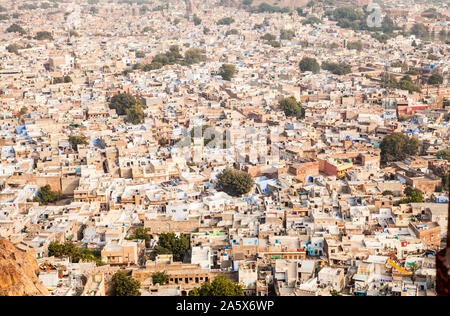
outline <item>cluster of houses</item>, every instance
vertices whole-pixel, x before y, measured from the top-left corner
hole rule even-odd
[[[107,295],[113,274],[122,268],[140,282],[142,295],[188,295],[190,290],[223,275],[242,286],[246,295],[361,295],[431,296],[436,294],[436,252],[443,247],[447,236],[448,208],[448,183],[442,175],[448,172],[449,161],[435,154],[450,149],[450,91],[449,76],[450,46],[445,41],[427,40],[405,33],[381,43],[366,33],[340,27],[332,20],[316,24],[302,23],[306,18],[295,13],[251,13],[239,7],[218,7],[214,1],[200,2],[171,1],[168,8],[141,10],[142,5],[101,1],[78,1],[44,9],[19,10],[20,2],[0,1],[6,7],[21,12],[19,17],[0,21],[0,236],[14,242],[18,248],[35,255],[41,268],[40,279],[54,295]],[[408,28],[420,21],[437,33],[448,28],[448,8],[433,18],[422,17],[425,5],[407,6],[405,0],[399,8],[386,8],[394,21]],[[381,141],[395,131],[418,139],[418,154],[398,161],[381,163]],[[228,167],[250,174],[254,183],[249,193],[235,197],[217,189],[217,176]],[[153,57],[176,46],[182,55],[191,48],[199,48],[204,60],[190,65],[175,62],[147,72],[135,66],[151,64]],[[67,242],[98,252],[103,265],[49,256],[49,244]],[[142,123],[132,124],[108,106],[112,97],[120,93],[132,94],[143,106]],[[182,262],[169,253],[150,256],[161,235],[170,233],[189,236],[190,247]],[[352,67],[347,74],[335,74],[323,69],[315,73],[299,69],[299,62],[306,57],[315,58],[318,63],[346,63]],[[302,118],[287,116],[279,106],[280,100],[293,95],[305,112]],[[421,92],[384,85],[386,76],[400,79],[408,75]],[[63,197],[54,203],[39,203],[41,189],[47,185]],[[278,38],[283,30],[293,30],[292,39],[281,39],[279,48],[260,38],[269,32]],[[422,191],[423,202],[400,203],[408,187]],[[224,64],[233,64],[237,68],[232,80],[224,80],[219,69]],[[149,243],[132,237],[137,228],[143,228],[153,237]],[[164,271],[169,277],[165,284],[153,284],[152,274]],[[20,23],[29,36],[6,31],[12,23]],[[40,31],[49,31],[54,39],[39,40],[31,36]],[[232,25],[217,25],[218,19],[233,17]],[[434,74],[444,79],[436,85],[428,80]],[[349,43],[359,41],[363,49],[349,48]],[[310,7],[304,10],[312,16],[319,13]],[[21,45],[15,53],[10,48],[12,44]],[[84,140],[75,145],[74,137]],[[200,126],[200,134],[191,132]]]

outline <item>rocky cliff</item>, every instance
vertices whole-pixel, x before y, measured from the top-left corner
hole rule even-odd
[[[12,243],[4,239],[0,239],[0,296],[29,296],[48,295],[48,291],[38,278],[37,273],[39,269],[36,259],[29,254],[16,248]]]

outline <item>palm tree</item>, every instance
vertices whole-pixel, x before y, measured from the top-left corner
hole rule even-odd
[[[411,275],[411,279],[414,285],[417,275],[416,277],[416,273],[418,269],[418,264],[417,266],[416,262],[414,262],[410,265]]]

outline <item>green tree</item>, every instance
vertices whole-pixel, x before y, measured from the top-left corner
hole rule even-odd
[[[189,49],[185,52],[185,56],[184,59],[187,64],[189,64],[189,65],[198,63],[204,60],[204,58],[200,49],[198,48],[191,48],[193,49]]]
[[[323,62],[321,67],[323,68],[321,69],[327,70],[337,75],[345,75],[351,73],[351,66],[347,64],[343,63]]]
[[[435,154],[438,159],[444,159],[450,162],[450,148],[446,148],[448,149],[441,150],[437,152],[435,153],[437,154]]]
[[[143,28],[142,33],[147,33],[152,32],[152,34],[155,30],[150,26],[147,26]]]
[[[407,71],[406,74],[409,75],[417,76],[419,73],[418,74],[417,70],[413,69],[411,69]]]
[[[136,58],[145,58],[145,56],[146,56],[144,52],[140,51],[136,51],[135,54]]]
[[[404,192],[407,197],[408,198],[404,198],[399,201],[399,204],[418,203],[422,203],[424,201],[423,198],[423,192],[416,188],[406,187],[408,188],[405,188]]]
[[[111,98],[109,105],[110,110],[111,109],[115,109],[118,115],[127,115],[126,110],[134,106],[135,105],[141,105],[141,102],[134,97],[133,95],[126,93],[119,93]]]
[[[18,33],[22,35],[25,35],[26,33],[26,31],[19,25],[15,23],[6,29],[6,32],[11,33]]]
[[[126,109],[126,121],[134,125],[141,124],[143,121],[144,116],[144,112],[142,106],[139,104],[137,103]]]
[[[265,43],[275,48],[277,48],[281,47],[281,43],[278,41],[268,41]]]
[[[154,237],[150,234],[149,233],[149,228],[139,227],[135,229],[134,234],[131,235],[126,238],[128,240],[137,240],[135,239],[141,240],[145,240],[146,246],[148,247],[150,243],[150,242],[153,238]]]
[[[347,49],[351,50],[352,49],[356,49],[354,50],[360,51],[362,50],[363,46],[361,42],[362,41],[352,41],[354,42],[349,42],[347,46]]]
[[[164,272],[157,272],[152,275],[152,280],[154,285],[157,284],[164,285],[168,283],[170,278],[171,277]]]
[[[194,15],[193,18],[194,25],[197,26],[201,24],[202,22],[202,20],[196,15]]]
[[[394,196],[394,193],[393,192],[389,190],[386,190],[382,192],[382,195],[385,196]]]
[[[35,37],[36,40],[53,40],[53,37],[51,33],[47,31],[38,31]]]
[[[208,281],[198,288],[194,288],[193,290],[189,292],[189,296],[244,296],[244,294],[242,286],[234,283],[225,277],[223,276],[217,276],[212,283]]]
[[[230,29],[232,30],[228,30],[225,34],[225,36],[234,35],[238,35],[239,33],[237,29]]]
[[[217,25],[229,25],[235,22],[235,20],[234,19],[230,17],[228,17],[220,19],[217,23]]]
[[[260,38],[267,41],[272,41],[276,40],[276,36],[272,34],[268,33],[267,33]]]
[[[74,150],[77,152],[78,152],[78,145],[88,145],[87,137],[83,136],[70,136],[69,138],[69,142]]]
[[[303,72],[310,71],[314,73],[318,73],[320,70],[320,66],[316,60],[317,59],[309,57],[305,57],[300,61],[299,66],[301,71]]]
[[[395,89],[406,90],[410,92],[410,93],[415,92],[421,92],[420,88],[415,85],[412,81],[411,77],[408,74],[403,77],[398,82],[394,75],[389,75],[387,76],[383,76],[382,85],[386,88],[391,88]]]
[[[283,29],[282,31],[281,29],[280,38],[282,40],[292,40],[295,36],[295,32],[293,30],[289,30]]]
[[[310,17],[302,21],[302,24],[305,25],[312,25],[324,23],[319,18],[315,17]]]
[[[169,51],[167,52],[166,52],[165,56],[169,59],[169,63],[172,64],[173,64],[182,59],[183,57],[180,52],[180,49],[178,45],[173,45],[169,47]]]
[[[408,90],[410,93],[415,92],[419,92],[421,91],[419,87],[418,87],[413,83],[411,77],[408,75],[403,76],[400,81],[396,84],[396,88],[403,90]]]
[[[450,100],[444,97],[443,102],[443,106],[444,108],[449,107],[450,107]]]
[[[254,184],[253,178],[248,173],[234,169],[227,168],[217,175],[217,188],[219,191],[223,191],[228,194],[232,196],[241,196],[250,192]]]
[[[450,191],[449,190],[450,177],[448,173],[445,173],[441,175],[441,186],[442,190],[446,191]]]
[[[62,199],[62,193],[60,192],[53,191],[51,190],[51,186],[48,184],[40,188],[37,194],[33,199],[33,202],[38,202],[42,205],[47,205],[51,203],[53,203]]]
[[[290,11],[289,7],[285,7],[281,8],[280,7],[275,5],[271,5],[265,2],[259,4],[259,6],[251,10],[251,12],[262,13],[266,12],[271,13],[286,13],[290,12]]]
[[[430,34],[428,28],[424,24],[420,23],[415,23],[410,30],[410,32],[411,34],[416,36],[419,38],[424,39],[428,39],[430,38]]]
[[[382,141],[380,145],[381,153],[381,162],[384,163],[403,160],[409,156],[416,155],[418,151],[419,145],[417,138],[409,137],[399,132],[395,132],[390,135],[386,136]]]
[[[330,295],[333,296],[342,296],[342,294],[341,294],[337,291],[333,289],[334,290],[330,290]]]
[[[413,283],[414,285],[417,277],[416,273],[419,268],[416,262],[413,262],[409,267],[409,268],[411,272],[411,279]]]
[[[76,253],[76,249],[75,245],[71,242],[70,241],[66,241],[66,242],[62,244],[57,242],[51,242],[48,247],[48,256],[50,257],[54,256],[59,258],[66,257],[66,256],[71,257]]]
[[[139,290],[140,286],[140,282],[134,279],[130,276],[127,276],[123,271],[118,271],[113,275],[112,280],[112,286],[110,296],[142,296]]]
[[[21,47],[17,44],[11,44],[6,47],[8,48],[6,48],[9,53],[13,53],[17,55],[19,54],[19,49],[21,49]]]
[[[71,262],[76,263],[80,262],[81,260],[86,262],[95,262],[99,266],[106,264],[101,261],[101,252],[97,250],[92,250],[85,248],[80,248],[76,247],[76,245],[69,241],[64,242],[63,244],[56,242],[50,242],[48,249],[48,254],[50,257],[53,256],[59,258],[66,257],[70,258]]]
[[[443,77],[441,75],[437,74],[433,74],[429,77],[428,82],[428,84],[434,85],[438,85],[443,83]]]
[[[406,189],[405,187],[405,193],[411,200],[411,202],[416,203],[424,202],[423,201],[423,192],[416,188],[407,187]]]
[[[27,114],[28,112],[28,108],[26,106],[22,106],[24,107],[21,107],[20,111],[20,115],[22,116]]]
[[[95,15],[99,13],[99,9],[96,7],[92,6],[91,8],[90,6],[89,12],[91,15]]]
[[[229,81],[233,78],[236,72],[236,66],[232,64],[223,64],[219,70],[219,75],[222,76],[223,79]]]
[[[73,37],[80,37],[79,33],[74,30],[70,30],[69,33],[70,36]]]
[[[304,118],[305,115],[305,111],[300,103],[298,102],[294,96],[289,96],[291,97],[282,98],[284,99],[280,100],[279,105],[280,109],[284,112],[286,116],[291,117],[295,117],[298,119]]]
[[[165,234],[161,234],[158,240],[158,242],[154,249],[154,254],[172,254],[174,261],[183,261],[186,254],[190,247],[190,238],[182,233],[178,237],[173,233],[167,233]]]

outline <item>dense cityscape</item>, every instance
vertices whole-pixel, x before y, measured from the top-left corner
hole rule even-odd
[[[449,187],[450,142],[450,2],[438,0],[83,0],[0,0],[0,296],[450,296]]]

